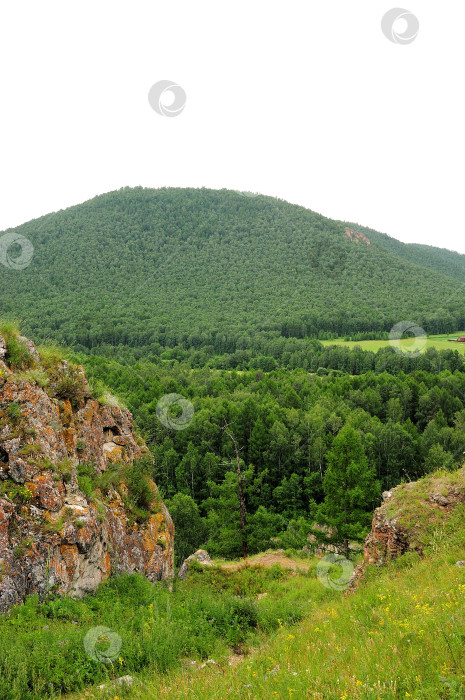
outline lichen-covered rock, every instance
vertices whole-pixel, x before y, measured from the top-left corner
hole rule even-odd
[[[0,376],[11,373],[6,363],[7,348],[5,340],[0,333]]]
[[[4,361],[6,357],[7,351],[6,343],[2,335],[0,333],[0,360]]]
[[[29,374],[12,372],[8,364],[7,344],[0,335],[0,612],[4,612],[31,593],[38,593],[42,599],[49,591],[80,596],[94,591],[112,573],[139,572],[153,581],[173,577],[174,524],[152,481],[153,502],[143,522],[136,522],[123,502],[124,484],[118,489],[111,487],[105,498],[89,499],[79,488],[76,469],[80,463],[90,465],[96,475],[101,475],[113,464],[131,465],[134,459],[142,456],[147,448],[136,443],[130,411],[114,406],[102,405],[90,397],[83,369],[70,366],[65,362],[47,372],[50,378],[43,389]],[[32,343],[25,341],[36,370],[42,370],[38,353]],[[80,391],[72,392],[75,380]],[[65,396],[69,389],[72,397]]]
[[[121,686],[125,686],[129,687],[129,686],[133,685],[134,681],[133,677],[129,675],[127,675],[117,678],[110,684],[102,684],[96,687],[101,690],[107,690],[113,688],[111,687],[117,685]]]
[[[208,566],[214,565],[207,551],[200,549],[185,559],[178,573],[178,578],[185,579],[187,575],[190,563],[195,560],[203,565]]]
[[[449,474],[433,475],[416,482],[406,483],[382,494],[383,504],[374,511],[371,531],[366,538],[364,548],[364,561],[355,569],[347,592],[354,591],[369,565],[380,566],[389,561],[397,558],[408,551],[415,552],[421,555],[425,547],[430,544],[436,528],[442,525],[458,504],[465,505],[465,467]]]
[[[38,352],[33,342],[23,336],[18,336],[18,341],[24,343],[29,354],[36,363],[40,365],[40,357]]]
[[[322,557],[328,554],[341,554],[345,553],[345,544],[337,541],[337,530],[330,526],[324,525],[314,522],[307,537],[307,543],[301,550],[308,555],[318,557]],[[359,543],[351,540],[348,545],[349,549],[352,553],[360,553],[362,548]]]
[[[314,522],[311,530],[307,536],[307,540],[308,544],[303,547],[302,551],[311,556],[322,556],[328,552],[337,553],[340,548],[336,545],[331,543],[331,539],[336,533],[335,529],[330,526],[322,525],[316,522]]]

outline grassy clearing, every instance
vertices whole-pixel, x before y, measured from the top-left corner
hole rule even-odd
[[[106,698],[192,698],[202,700],[217,698],[313,698],[334,700],[408,698],[418,700],[457,699],[465,697],[465,568],[456,567],[456,561],[465,559],[465,522],[461,514],[438,526],[425,559],[410,553],[383,569],[370,568],[366,582],[351,597],[325,587],[315,576],[316,559],[309,562],[308,570],[284,571],[278,564],[269,568],[259,565],[230,569],[192,567],[187,581],[176,581],[173,594],[162,584],[151,584],[140,576],[121,576],[110,580],[94,595],[83,600],[55,599],[40,605],[35,597],[0,620],[0,697],[7,699],[66,697],[70,700]],[[110,663],[91,658],[84,649],[85,635],[96,626],[107,627],[122,641]],[[112,686],[112,679],[128,674],[136,678],[131,689]],[[94,648],[103,656],[109,645],[103,633]],[[202,668],[187,661],[208,659],[217,661]],[[99,683],[108,683],[105,692],[96,687]]]
[[[439,471],[412,485],[405,485],[396,492],[396,517],[428,534],[422,538],[424,557],[413,550],[382,568],[369,567],[364,580],[354,594],[346,597],[345,592],[325,587],[316,576],[316,560],[307,560],[308,570],[294,557],[298,569],[285,572],[278,564],[265,569],[272,552],[250,557],[253,566],[240,566],[240,562],[224,563],[224,568],[194,569],[185,583],[192,597],[197,598],[197,586],[210,591],[214,597],[232,593],[254,605],[258,617],[241,644],[241,654],[232,656],[226,645],[234,644],[225,629],[221,637],[222,643],[210,657],[218,663],[202,667],[174,662],[165,674],[151,662],[136,673],[133,688],[106,687],[106,694],[94,687],[86,690],[85,698],[126,698],[191,698],[201,700],[217,698],[309,698],[321,700],[371,700],[401,698],[420,700],[462,700],[465,696],[465,566],[459,567],[456,562],[465,560],[465,507],[459,502],[446,517],[433,517],[436,506],[428,501],[429,495],[456,489],[463,493],[464,469],[453,474]],[[292,552],[280,552],[281,561],[293,559]],[[160,632],[170,639],[170,629],[166,627]],[[426,522],[421,518],[423,510],[427,515]]]
[[[462,335],[465,335],[465,331],[460,331],[447,335],[434,335],[427,338],[423,351],[431,347],[440,350],[457,350],[463,354],[465,353],[465,343],[449,342],[449,338],[455,338]],[[338,345],[350,348],[357,346],[364,350],[375,352],[382,348],[391,346],[389,340],[375,340],[347,341],[343,339],[329,340],[321,341],[324,346]],[[399,343],[406,351],[411,350],[416,338],[402,338]]]
[[[173,594],[162,584],[152,584],[139,575],[115,577],[102,586],[97,593],[82,600],[52,599],[40,605],[36,597],[30,597],[23,606],[16,607],[0,620],[0,697],[5,700],[61,697],[65,692],[79,691],[75,697],[82,697],[82,689],[90,684],[101,683],[125,674],[135,675],[142,672],[162,674],[179,667],[181,660],[187,658],[204,660],[212,657],[225,664],[233,649],[241,655],[260,645],[281,626],[289,628],[310,614],[312,607],[331,595],[315,578],[315,572],[303,573],[285,572],[278,566],[267,569],[262,567],[247,567],[239,571],[224,571],[218,568],[202,570],[194,565],[187,581],[176,581]],[[104,633],[98,636],[100,640],[95,646],[97,659],[90,657],[83,646],[86,633],[98,626],[109,628],[108,640],[122,640],[110,662],[97,660],[108,648]]]

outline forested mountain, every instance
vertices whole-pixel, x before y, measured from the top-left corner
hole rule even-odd
[[[414,244],[405,244],[388,235],[357,224],[348,223],[345,225],[361,232],[369,238],[371,242],[398,256],[407,261],[440,273],[458,280],[462,282],[465,281],[465,256],[456,252],[428,245]]]
[[[34,254],[31,264],[23,270],[1,268],[0,317],[21,318],[23,329],[35,339],[51,337],[79,348],[108,352],[109,346],[132,348],[133,357],[150,356],[153,360],[168,348],[189,349],[204,355],[240,352],[248,349],[255,354],[263,353],[264,344],[285,338],[327,337],[365,332],[386,332],[398,321],[410,319],[432,333],[449,332],[465,326],[465,256],[424,246],[408,246],[369,229],[331,220],[304,208],[262,195],[250,196],[225,190],[125,188],[19,226],[14,231],[32,241]]]

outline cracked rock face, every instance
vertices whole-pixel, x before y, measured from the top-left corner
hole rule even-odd
[[[101,405],[90,396],[82,367],[71,376],[81,378],[83,390],[73,406],[69,398],[54,394],[53,381],[45,389],[10,370],[6,341],[0,336],[0,612],[4,612],[31,593],[38,593],[41,598],[51,591],[79,596],[92,592],[112,573],[139,572],[153,581],[173,577],[174,526],[168,511],[157,495],[156,485],[152,483],[155,505],[149,517],[142,524],[132,523],[119,490],[111,489],[99,504],[88,498],[78,487],[77,468],[79,463],[91,464],[98,476],[114,463],[129,464],[145,452],[136,442],[130,412],[115,406]],[[37,367],[40,360],[33,344],[27,341],[28,350]],[[69,371],[67,362],[59,367],[61,378]]]

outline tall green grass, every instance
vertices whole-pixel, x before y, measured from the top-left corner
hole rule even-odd
[[[152,584],[140,575],[120,575],[103,584],[95,595],[81,600],[53,598],[41,604],[35,596],[29,597],[24,605],[16,607],[0,620],[0,697],[5,700],[21,700],[29,698],[52,698],[71,691],[80,691],[87,685],[104,682],[125,674],[136,674],[143,671],[163,674],[178,666],[181,658],[206,659],[212,656],[222,660],[230,654],[230,646],[247,650],[281,625],[292,625],[309,613],[313,600],[323,598],[327,592],[311,575],[301,574],[294,576],[277,568],[265,570],[255,566],[241,571],[193,570],[186,582],[177,581],[171,594],[162,583]],[[105,635],[97,645],[97,660],[86,652],[84,641],[88,632],[97,626],[109,628],[112,635],[121,640],[121,647],[110,662],[98,660],[108,646]],[[267,594],[257,601],[257,594]]]
[[[464,523],[440,552],[422,559],[408,554],[383,570],[371,569],[368,579],[355,594],[345,597],[343,593],[313,601],[313,612],[291,628],[282,627],[272,634],[268,643],[235,667],[224,666],[221,674],[211,668],[200,670],[188,668],[164,676],[143,674],[136,691],[126,693],[129,698],[189,698],[203,700],[218,698],[309,698],[321,700],[370,700],[404,698],[415,700],[463,700],[465,696],[465,567],[458,568],[455,561],[465,559]],[[94,699],[102,696],[91,693]]]
[[[19,370],[26,370],[34,366],[34,361],[29,352],[25,341],[20,339],[18,324],[12,322],[0,323],[0,335],[2,335],[5,341],[7,349],[7,360],[12,369]]]

